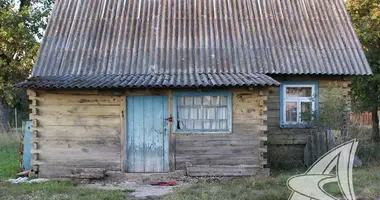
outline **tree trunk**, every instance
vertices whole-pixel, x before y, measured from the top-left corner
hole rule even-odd
[[[379,122],[378,110],[378,106],[377,105],[373,107],[372,112],[372,132],[373,136],[372,138],[373,140],[378,142],[380,141],[380,137]]]
[[[9,131],[10,127],[10,109],[8,105],[0,98],[0,133]]]

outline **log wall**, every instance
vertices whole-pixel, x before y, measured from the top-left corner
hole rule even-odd
[[[176,169],[189,169],[188,173],[193,176],[197,176],[224,175],[222,176],[252,175],[265,168],[267,163],[265,155],[267,151],[266,144],[267,136],[263,133],[266,131],[267,109],[263,101],[267,99],[267,90],[254,89],[252,92],[246,89],[232,89],[232,116],[233,120],[232,125],[232,134],[216,134],[212,135],[208,134],[201,135],[197,134],[176,134]]]
[[[32,152],[33,156],[32,164],[40,177],[69,177],[90,178],[99,177],[103,169],[107,171],[125,171],[126,151],[125,143],[126,133],[126,96],[139,95],[167,95],[169,99],[169,113],[172,117],[172,107],[173,103],[172,92],[190,90],[126,90],[118,94],[120,97],[114,96],[109,92],[71,90],[37,91],[29,90],[28,94],[31,102],[30,107],[31,111],[30,118],[33,122],[34,135],[32,139],[36,145]],[[231,134],[176,134],[170,126],[169,165],[171,171],[189,169],[189,175],[197,176],[222,175],[232,176],[245,175],[253,175],[259,172],[267,172],[266,167],[267,138],[265,134],[267,115],[267,108],[264,103],[267,99],[268,90],[257,88],[253,89],[244,88],[240,89],[231,89],[233,94],[232,98],[233,124]],[[225,92],[228,89],[220,89]]]
[[[42,91],[33,91],[29,90],[28,94],[31,102],[30,107],[31,111],[30,118],[33,122],[33,135],[32,139],[34,148],[32,152],[33,157],[32,162],[32,166],[37,170],[40,177],[78,177],[85,178],[87,172],[91,178],[95,172],[100,173],[105,170],[121,170],[121,144],[120,140],[121,126],[120,118],[121,104],[121,98],[113,96],[109,94],[102,94],[90,92],[79,93],[67,91],[56,91],[52,92]]]

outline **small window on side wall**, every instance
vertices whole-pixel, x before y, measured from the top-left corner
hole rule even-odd
[[[318,82],[286,82],[281,85],[280,91],[280,95],[281,101],[280,100],[281,110],[281,127],[289,128],[300,127],[298,128],[308,127],[313,119],[317,116],[318,110]]]
[[[232,113],[231,92],[180,92],[174,94],[173,104],[174,108],[174,129],[176,133],[210,134],[217,133],[231,133],[232,121]]]

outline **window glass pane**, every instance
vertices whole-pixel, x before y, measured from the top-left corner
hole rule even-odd
[[[286,90],[286,96],[289,97],[312,97],[312,87],[287,87]]]
[[[221,99],[221,105],[227,106],[228,105],[228,101],[227,96],[222,96]]]
[[[185,98],[184,103],[186,105],[193,105],[194,97],[183,97]]]
[[[286,122],[290,122],[295,123],[297,122],[297,103],[295,102],[287,102],[286,105]]]
[[[202,97],[200,96],[198,97],[194,97],[194,105],[202,105]]]
[[[313,113],[312,104],[312,102],[301,102],[301,118],[302,122],[311,122]]]
[[[227,107],[218,107],[217,110],[217,114],[216,112],[217,117],[215,118],[220,119],[227,119]]]
[[[203,105],[211,105],[211,96],[203,96]]]
[[[180,105],[184,105],[184,103],[185,97],[178,97],[178,101],[177,104]]]
[[[204,130],[214,130],[216,131],[227,130],[229,126],[228,121],[228,96],[186,96],[184,97],[178,97],[177,110],[178,122],[177,129],[182,130],[190,130],[188,131],[197,130],[199,131]]]

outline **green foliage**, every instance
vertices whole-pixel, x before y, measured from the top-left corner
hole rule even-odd
[[[291,192],[288,188],[286,184],[288,178],[294,175],[300,174],[306,170],[301,171],[292,171],[288,172],[280,171],[274,171],[273,176],[266,178],[249,178],[217,179],[213,180],[209,179],[203,180],[199,180],[197,183],[191,184],[180,189],[174,193],[164,198],[166,200],[175,200],[179,199],[188,200],[230,200],[234,199],[245,200],[287,200]],[[358,169],[354,169],[353,173],[355,191],[359,199],[374,199],[380,195],[380,189],[378,186],[380,183],[380,168],[374,165]],[[336,197],[342,197],[338,185],[335,183],[326,185],[325,189],[330,193],[335,194]]]
[[[25,183],[21,184],[13,184],[4,182],[0,182],[0,195],[2,195],[1,199],[8,200],[21,200],[30,199],[28,200],[37,199],[46,199],[69,200],[71,199],[80,200],[127,200],[126,196],[127,196],[126,192],[119,190],[113,190],[91,189],[74,186],[72,182],[56,181],[49,181],[49,182],[34,184]]]
[[[13,133],[0,133],[0,199],[4,200],[9,199],[15,200],[36,199],[62,199],[69,200],[67,199],[88,200],[100,199],[107,200],[122,200],[126,199],[126,191],[116,190],[115,191],[98,189],[88,189],[75,186],[72,182],[52,181],[36,184],[13,184],[6,182],[7,179],[12,178],[17,178],[16,175],[19,171],[19,143],[20,137],[19,137]]]
[[[320,112],[318,114],[318,118],[311,123],[314,123],[314,128],[318,129],[318,131],[337,130],[342,130],[346,128],[348,117],[349,106],[347,101],[344,96],[344,92],[338,82],[330,82],[327,88],[323,89],[320,96],[321,100],[322,100]]]
[[[370,111],[374,116],[373,135],[375,140],[380,140],[380,133],[377,125],[378,121],[377,111],[380,104],[380,0],[347,0],[346,5],[349,12],[356,31],[359,37],[369,63],[374,74],[372,77],[359,77],[354,80],[352,84],[352,98],[354,107],[353,108],[355,112]]]
[[[353,99],[355,107],[354,108],[358,111],[371,111],[373,105],[380,105],[380,0],[347,0],[347,8],[351,16],[354,27],[362,45],[369,63],[375,76],[369,77],[358,77],[352,84]]]
[[[0,131],[0,181],[6,179],[14,177],[19,170],[19,146],[20,138],[18,137],[14,134],[2,133]]]
[[[29,2],[20,8],[17,1],[11,0],[0,0],[0,100],[3,99],[6,103],[11,105],[15,103],[16,90],[14,85],[28,77],[36,59],[39,46],[38,42],[42,37],[42,31],[46,25],[46,17],[50,11],[49,4],[52,0],[38,0],[32,1],[29,7]]]

